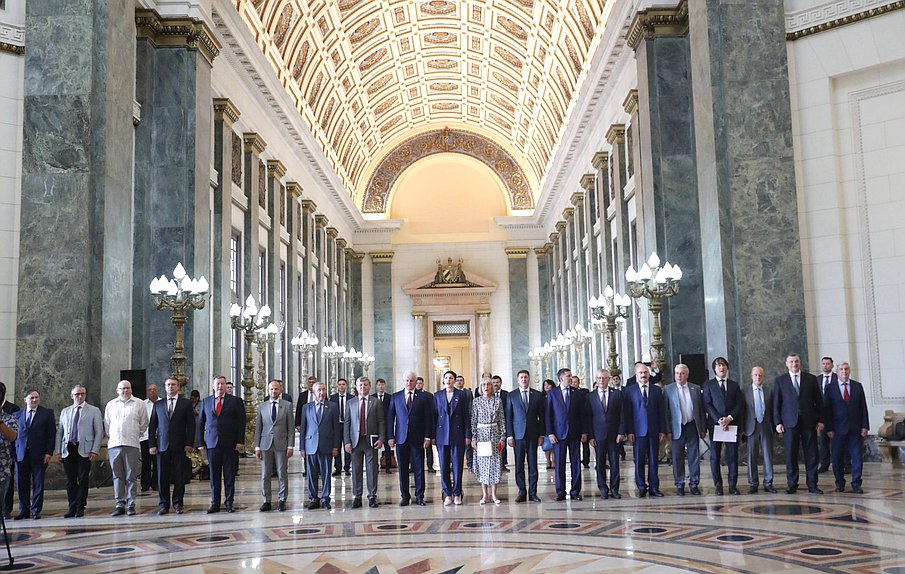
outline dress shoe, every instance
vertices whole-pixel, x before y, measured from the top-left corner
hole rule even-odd
[[[843,486],[836,486],[834,490],[834,492],[838,493],[842,493],[845,492],[845,487]]]
[[[771,485],[767,486],[764,486],[764,491],[768,493],[775,494],[777,493],[777,490]]]
[[[169,508],[164,506],[165,507],[160,507],[157,512],[157,516],[162,516],[168,514],[169,512]]]
[[[389,468],[387,468],[385,472],[387,473],[385,474],[391,474],[391,469]]]
[[[183,505],[181,504],[178,504],[174,505],[174,510],[177,515],[180,515],[184,513]]]
[[[235,510],[232,504],[226,504],[225,507],[226,512],[229,513],[233,513],[236,511]]]
[[[754,485],[750,485],[748,489],[748,494],[756,494],[758,491],[758,486]]]
[[[321,505],[322,508],[326,510],[331,510],[332,506],[329,500],[324,500]]]
[[[209,514],[219,513],[220,511],[220,507],[215,505],[211,505],[207,510],[206,513]]]
[[[456,505],[462,505],[463,501],[463,500],[462,496],[454,496],[453,499],[453,504]]]
[[[574,501],[579,501],[583,500],[583,498],[580,494],[576,494],[574,495],[570,495],[570,499]]]
[[[827,472],[829,469],[829,465],[827,464],[821,464],[820,466],[819,464],[818,471],[820,473]]]
[[[334,477],[336,477],[341,476],[342,472],[338,470],[337,470],[332,473],[333,478]]]
[[[40,513],[36,513],[32,514],[32,520],[37,520],[41,519],[41,514]]]
[[[809,488],[808,491],[811,494],[817,495],[821,495],[825,492],[816,487],[813,488]]]
[[[607,500],[609,497],[609,492],[607,491],[600,491],[600,495],[603,500]]]
[[[78,511],[70,509],[67,513],[64,514],[64,518],[71,518],[76,516],[76,512]]]
[[[542,502],[541,498],[539,497],[535,494],[529,496],[529,500],[532,502]]]
[[[700,495],[702,494],[698,486],[696,485],[695,485],[690,487],[689,491],[691,495],[701,496]]]
[[[376,500],[376,498],[370,498],[368,502],[368,506],[371,508],[378,508],[378,504]]]
[[[650,492],[651,496],[656,497],[662,497],[665,495],[658,489],[651,489]]]
[[[361,508],[362,506],[362,501],[360,497],[355,497],[353,500],[352,504],[352,508],[354,509]]]
[[[425,502],[423,498],[424,497],[417,497],[415,500],[415,504],[421,506],[425,506]]]
[[[797,487],[789,487],[783,491],[787,494],[795,494],[797,491]]]
[[[566,498],[565,494],[558,494],[555,499],[557,501],[562,501],[566,500]]]
[[[272,510],[272,506],[270,502],[265,502],[260,506],[259,511],[262,512],[267,512]]]
[[[116,517],[120,516],[125,515],[126,511],[124,507],[120,506],[117,506],[111,514],[111,516]],[[21,514],[16,517],[17,520],[24,516],[25,515]]]
[[[615,490],[611,490],[609,493],[610,498],[616,499],[620,499],[622,498],[620,493],[619,492]]]
[[[399,505],[404,507],[405,506],[409,506],[410,504],[410,499],[408,498],[403,498],[402,500],[401,498]]]
[[[516,504],[517,503],[521,503],[526,502],[527,498],[528,497],[524,494],[519,494],[515,499]]]
[[[286,511],[287,507],[285,499],[278,502],[278,509],[281,513],[282,512]]]
[[[136,510],[134,506],[129,506],[126,511],[126,513],[128,516],[132,516],[136,515]]]
[[[318,509],[320,508],[320,504],[318,500],[310,500],[307,506],[308,511],[309,510],[313,510]]]
[[[724,491],[722,486],[716,486],[715,489],[715,494],[720,496],[724,495]]]
[[[679,496],[685,496],[685,489],[684,485],[680,485],[676,487],[676,494]]]
[[[76,511],[76,517],[84,517],[85,512],[84,508],[81,508]]]
[[[345,476],[351,476],[351,474],[350,470],[345,470],[344,473]]]
[[[510,472],[510,468],[509,470],[508,466],[502,466],[501,469],[502,472]]]
[[[638,492],[638,497],[640,498],[644,498],[647,496],[648,492],[646,489],[640,489]]]
[[[856,494],[864,494],[864,492],[862,488],[860,487],[852,487],[851,492],[851,493]]]
[[[739,490],[736,486],[731,486],[730,485],[729,490],[730,495],[736,495],[736,496],[741,494]]]

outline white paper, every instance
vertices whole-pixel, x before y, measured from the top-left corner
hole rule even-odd
[[[737,432],[738,428],[737,425],[731,425],[724,431],[721,426],[715,424],[712,441],[717,442],[726,442],[733,443],[737,442]]]
[[[493,456],[493,452],[492,443],[489,441],[486,442],[480,441],[477,444],[476,452],[477,456]]]

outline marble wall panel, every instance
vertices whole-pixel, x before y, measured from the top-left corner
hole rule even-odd
[[[527,267],[527,257],[515,258],[510,257],[509,261],[510,336],[511,342],[511,372],[513,376],[521,369],[529,368],[528,352],[530,351],[529,339]]]
[[[388,262],[373,262],[372,269],[374,333],[374,350],[375,362],[371,371],[374,375],[374,379],[383,378],[387,381],[387,389],[392,392],[401,388],[395,376],[394,367],[394,352],[393,306],[392,265]]]

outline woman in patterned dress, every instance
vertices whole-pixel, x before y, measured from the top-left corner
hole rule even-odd
[[[484,504],[492,501],[499,505],[501,501],[496,497],[497,485],[500,481],[501,471],[501,452],[504,447],[505,421],[503,408],[501,400],[495,396],[495,389],[492,381],[484,379],[481,384],[480,388],[482,395],[473,401],[472,412],[472,441],[475,448],[474,463],[474,471],[482,485],[482,498],[479,504]],[[490,455],[479,456],[480,443],[490,443]]]

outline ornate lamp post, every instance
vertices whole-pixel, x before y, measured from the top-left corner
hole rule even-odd
[[[542,363],[546,355],[543,347],[538,346],[528,353],[528,355],[534,378],[534,384],[540,386],[540,375],[539,371],[541,368]]]
[[[660,260],[655,251],[637,273],[631,266],[627,270],[625,276],[632,297],[636,299],[643,297],[649,300],[649,309],[653,318],[651,349],[651,357],[660,366],[661,370],[667,368],[664,354],[660,318],[664,298],[668,298],[678,293],[682,270],[677,266],[673,266],[666,262],[664,266],[660,268]]]
[[[363,353],[356,351],[353,346],[350,350],[343,353],[342,360],[347,366],[348,370],[348,377],[352,380],[352,384],[354,385],[355,373],[355,366],[359,361]]]
[[[559,368],[565,367],[567,360],[566,354],[570,344],[570,342],[564,334],[559,333],[555,339],[550,343],[558,355]]]
[[[553,372],[552,363],[556,352],[550,341],[548,342],[543,345],[543,358],[545,378],[553,378]]]
[[[249,295],[245,301],[244,308],[235,303],[230,307],[231,325],[233,329],[244,333],[246,350],[243,371],[242,386],[244,390],[243,397],[247,421],[246,426],[246,445],[253,444],[255,417],[255,411],[252,399],[252,389],[254,385],[254,367],[252,346],[255,340],[255,331],[272,315],[268,304],[258,309],[253,295]]]
[[[374,363],[375,357],[367,353],[363,353],[359,360],[362,365],[363,369],[363,376],[368,377],[370,365]]]
[[[598,327],[604,331],[607,348],[607,367],[611,376],[621,376],[621,370],[619,369],[614,334],[619,325],[618,319],[625,319],[628,315],[628,307],[631,303],[631,299],[628,295],[616,294],[611,286],[607,285],[602,296],[598,298],[591,298],[589,304],[592,315],[592,323],[597,331]]]
[[[180,261],[173,271],[173,279],[169,281],[163,273],[159,278],[153,278],[149,287],[157,310],[170,310],[172,314],[172,322],[176,330],[174,346],[174,353],[171,358],[173,368],[171,376],[179,381],[179,393],[184,395],[184,388],[187,383],[187,377],[185,373],[185,361],[184,329],[187,319],[187,309],[198,310],[203,309],[208,294],[209,284],[203,276],[198,280],[188,277]]]
[[[274,344],[277,336],[281,330],[273,323],[265,324],[263,323],[255,329],[255,341],[258,353],[258,364],[257,379],[255,385],[257,396],[256,404],[262,403],[266,397],[266,383],[265,352],[269,346]]]
[[[317,337],[313,333],[309,334],[305,329],[291,339],[290,343],[294,350],[300,353],[302,360],[303,371],[301,374],[301,379],[305,379],[310,372],[310,366],[309,361],[319,342]]]
[[[325,358],[329,360],[333,377],[333,384],[339,378],[338,365],[338,360],[345,352],[345,347],[337,344],[336,340],[334,339],[331,344],[323,346],[322,353]],[[331,383],[328,379],[327,386],[328,392],[331,391]]]
[[[576,347],[578,364],[577,373],[578,377],[590,388],[589,382],[585,380],[585,348],[591,341],[592,333],[581,325],[580,323],[576,323],[575,329],[569,331],[574,334],[571,336],[572,344]]]

